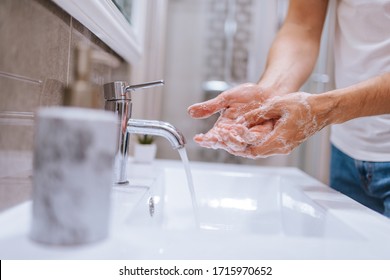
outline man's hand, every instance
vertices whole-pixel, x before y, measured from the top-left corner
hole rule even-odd
[[[235,87],[222,93],[215,98],[204,102],[195,104],[189,107],[188,110],[189,115],[193,118],[206,118],[218,112],[223,112],[225,117],[233,119],[237,118],[241,114],[258,107],[265,99],[274,94],[271,90],[267,90],[256,84],[251,83],[247,83]]]
[[[288,154],[299,145],[324,127],[329,124],[327,116],[329,109],[322,106],[317,106],[316,100],[316,96],[308,93],[301,92],[297,92],[267,100],[262,106],[247,113],[239,120],[237,125],[242,125],[248,128],[247,135],[245,136],[247,147],[242,151],[233,154],[251,158],[266,157],[281,154]],[[266,123],[268,121],[273,121],[273,129],[267,133],[257,133],[256,129],[258,125]]]
[[[329,124],[328,114],[331,109],[322,105],[316,101],[317,96],[302,92],[297,92],[281,96],[277,96],[266,99],[260,104],[250,106],[249,111],[247,106],[239,107],[235,107],[235,112],[241,112],[232,118],[233,114],[225,115],[224,111],[213,128],[205,134],[198,135],[193,139],[203,147],[214,148],[221,148],[234,155],[250,158],[269,157],[267,156],[282,154],[288,154],[295,148],[315,133],[320,130],[325,126]]]
[[[212,129],[205,134],[196,135],[194,139],[197,143],[204,147],[217,149],[218,148],[224,149],[231,153],[241,152],[245,150],[247,146],[248,137],[253,136],[249,132],[248,128],[242,124],[237,122],[246,113],[258,108],[265,100],[271,96],[276,96],[278,93],[269,89],[265,89],[259,85],[255,84],[247,83],[224,92],[215,98],[204,102],[192,105],[188,109],[190,116],[194,118],[206,118],[218,112],[221,114],[219,118]],[[273,129],[273,121],[268,120],[263,123],[259,123],[255,126],[251,128],[251,133],[255,133],[257,136],[268,133]],[[256,141],[253,138],[248,140]]]

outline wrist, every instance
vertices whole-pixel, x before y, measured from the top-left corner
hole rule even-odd
[[[270,97],[281,96],[290,93],[294,92],[297,90],[293,90],[288,87],[282,83],[265,81],[264,80],[260,80],[257,84],[262,90],[265,93]]]
[[[337,93],[333,92],[325,92],[327,93],[315,94],[311,94],[308,100],[311,109],[318,123],[320,123],[322,127],[324,127],[331,124],[335,124],[344,122],[343,117],[342,108],[340,108],[340,97]]]
[[[341,91],[336,90],[318,94],[312,94],[313,104],[312,108],[314,109],[315,115],[322,119],[326,122],[326,125],[343,123],[349,119],[350,113],[349,110],[351,109],[342,105],[346,102],[342,100],[345,99],[345,95]]]
[[[280,96],[291,93],[299,91],[301,84],[297,83],[293,77],[289,75],[285,76],[279,73],[273,74],[268,71],[263,74],[263,75],[257,83],[260,86],[269,91],[273,92],[274,97],[275,96]]]

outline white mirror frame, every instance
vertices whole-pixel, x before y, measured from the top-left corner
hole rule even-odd
[[[131,20],[132,24],[129,23],[111,0],[51,0],[80,22],[130,64],[136,64],[140,59],[143,52],[144,32],[147,0],[133,0]]]

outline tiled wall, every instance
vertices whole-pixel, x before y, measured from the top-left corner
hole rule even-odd
[[[51,0],[0,0],[0,7],[0,211],[1,211],[29,198],[31,191],[31,172],[32,166],[31,156],[33,142],[34,120],[34,112],[41,106],[49,106],[61,104],[65,87],[72,81],[72,55],[74,47],[81,41],[88,43],[94,48],[116,55],[103,43],[87,29],[57,6]],[[128,75],[128,65],[123,62],[119,69],[113,69],[103,65],[94,65],[92,69],[92,80],[96,86],[103,102],[103,98],[100,85],[113,80],[126,79]]]
[[[205,49],[205,81],[214,80],[225,81],[233,83],[240,83],[248,81],[247,73],[249,52],[251,41],[253,37],[252,31],[253,17],[256,16],[255,3],[251,0],[233,0],[227,1],[211,0],[207,2],[206,16],[207,18],[205,37],[206,46]],[[230,25],[233,30],[225,32],[226,25]]]
[[[253,0],[227,0],[223,1],[217,0],[211,0],[206,2],[206,25],[204,39],[204,81],[224,81],[230,84],[237,84],[247,82],[248,78],[247,72],[248,68],[249,52],[252,42],[253,18],[256,14],[255,4]],[[199,153],[201,160],[231,163],[239,163],[244,162],[242,158],[233,156],[222,150],[210,150],[200,149]],[[217,120],[218,116],[213,116],[202,121],[204,127],[202,130],[207,131]],[[204,99],[209,99],[214,98],[221,91],[205,90],[204,95]],[[227,31],[225,26],[229,26],[233,30]]]

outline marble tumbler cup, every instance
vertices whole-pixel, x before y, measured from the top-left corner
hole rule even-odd
[[[37,242],[53,245],[74,245],[91,243],[105,239],[108,235],[110,208],[110,194],[114,177],[114,163],[118,127],[116,116],[110,112],[82,108],[62,107],[41,108],[37,113],[35,135],[33,169],[33,202],[32,219],[30,235],[31,239]]]

